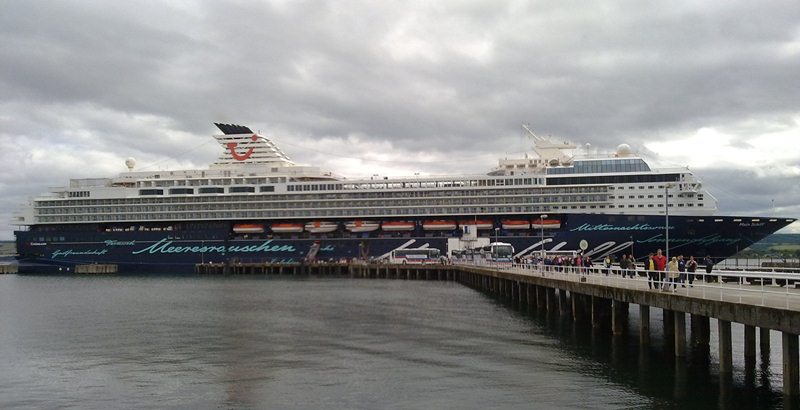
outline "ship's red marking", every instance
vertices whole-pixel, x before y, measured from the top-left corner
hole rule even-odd
[[[254,147],[250,147],[244,154],[240,154],[235,150],[239,143],[233,142],[225,144],[230,151],[233,158],[239,161],[243,161],[248,159],[252,154],[254,150]],[[258,138],[257,135],[252,135],[251,140],[255,142]]]

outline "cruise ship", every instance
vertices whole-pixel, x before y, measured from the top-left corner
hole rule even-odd
[[[716,200],[689,168],[653,169],[625,143],[608,155],[576,155],[576,145],[538,136],[526,126],[522,126],[533,142],[533,153],[514,159],[500,159],[498,167],[480,175],[347,178],[316,167],[295,164],[272,140],[241,125],[215,124],[222,133],[214,137],[221,147],[219,159],[204,170],[137,171],[134,158],[124,161],[129,170],[111,178],[71,179],[68,184],[33,199],[12,217],[21,272],[28,266],[48,266],[67,269],[82,264],[117,264],[120,272],[192,272],[198,263],[301,263],[305,261],[385,260],[398,249],[436,248],[444,254],[481,243],[500,242],[512,244],[515,258],[524,259],[539,252],[580,251],[598,261],[606,255],[634,254],[641,261],[650,252],[668,248],[671,255],[711,256],[720,261],[796,220],[787,218],[718,215]]]

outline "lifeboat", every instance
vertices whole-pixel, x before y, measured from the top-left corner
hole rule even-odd
[[[387,231],[411,231],[415,229],[415,222],[397,221],[388,221],[382,223],[382,230]]]
[[[264,233],[264,224],[233,224],[233,232],[238,233]]]
[[[447,220],[429,220],[422,223],[423,230],[430,231],[448,231],[456,229],[457,225],[455,221]]]
[[[502,228],[506,230],[520,230],[529,229],[530,225],[529,221],[525,220],[502,220]]]
[[[473,221],[468,220],[464,220],[457,223],[461,226],[470,226],[468,225],[476,226],[478,230],[488,230],[492,229],[494,225],[491,220],[476,220],[478,221],[472,220]]]
[[[298,233],[303,231],[303,225],[299,223],[275,223],[270,226],[271,230],[276,233]]]
[[[311,233],[327,233],[332,232],[338,229],[338,224],[334,222],[315,221],[309,222],[305,224],[305,230]]]
[[[560,220],[556,219],[537,219],[533,220],[531,224],[533,228],[538,229],[556,229],[560,228],[561,224],[560,225]]]
[[[352,221],[345,224],[345,229],[353,233],[370,232],[377,230],[380,226],[380,223],[376,222],[368,221]]]

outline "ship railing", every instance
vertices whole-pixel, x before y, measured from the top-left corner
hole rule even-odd
[[[484,266],[494,269],[524,274],[599,285],[666,293],[688,297],[777,308],[800,311],[800,273],[729,270],[713,270],[709,273],[703,269],[693,272],[681,272],[676,280],[669,278],[669,272],[638,269],[623,270],[616,266],[609,268],[598,266],[588,267],[545,265],[533,263],[497,264],[490,261],[482,261],[478,263],[464,263],[456,261],[455,263],[472,266]]]

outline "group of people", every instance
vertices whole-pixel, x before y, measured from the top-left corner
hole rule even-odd
[[[623,254],[619,262],[619,269],[618,271],[613,268],[613,262],[611,256],[607,255],[604,260],[604,265],[605,269],[604,273],[607,275],[610,273],[621,274],[623,278],[628,277],[632,278],[635,276],[636,266],[636,262],[634,257],[632,254],[630,255]]]
[[[678,287],[693,287],[696,272],[699,265],[698,261],[691,255],[687,259],[682,255],[675,256],[668,261],[659,248],[655,254],[650,253],[644,262],[643,266],[648,278],[648,287],[652,289],[676,292]],[[615,266],[611,255],[606,255],[601,266],[595,266],[591,258],[580,253],[572,257],[561,255],[549,255],[543,259],[536,257],[529,259],[515,259],[514,263],[535,264],[543,265],[559,271],[571,271],[577,273],[590,273],[594,271],[601,271],[606,275],[617,274],[625,278],[632,278],[636,276],[637,265],[635,256],[623,254],[619,260],[618,267]],[[711,273],[714,263],[709,255],[702,260],[707,274]]]
[[[578,253],[574,256],[564,255],[548,255],[543,258],[536,256],[532,256],[528,258],[515,258],[513,263],[520,264],[541,265],[559,271],[572,271],[578,273],[586,273],[594,267],[594,263],[590,257]]]
[[[688,280],[688,287],[693,287],[693,283],[695,278],[695,273],[698,267],[698,263],[693,256],[689,256],[688,261],[682,254],[672,258],[668,262],[666,257],[662,254],[662,250],[658,249],[655,255],[650,253],[645,263],[645,268],[648,274],[648,286],[650,289],[676,292],[678,285],[686,288]],[[709,255],[703,260],[707,274],[712,272],[713,267],[713,262]]]

